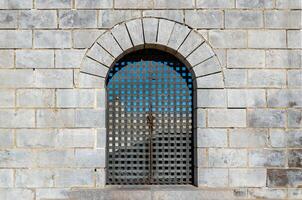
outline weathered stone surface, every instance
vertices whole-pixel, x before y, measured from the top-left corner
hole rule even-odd
[[[158,32],[157,41],[158,43],[163,45],[167,45],[172,32],[175,25],[175,23],[174,22],[162,19],[160,19],[159,22]]]
[[[287,30],[287,36],[288,48],[302,48],[302,31],[300,30]]]
[[[198,168],[201,167],[207,167],[208,165],[208,158],[207,153],[208,155],[207,151],[207,148],[197,148],[197,154],[196,156],[198,157],[194,158],[198,161],[196,163]]]
[[[295,199],[297,200],[302,198],[302,189],[298,188],[289,188],[288,191],[288,197],[291,199]]]
[[[198,186],[203,187],[214,187],[212,188],[221,187],[227,187],[228,183],[228,171],[227,169],[211,168],[199,168],[198,171]]]
[[[288,130],[288,131],[276,129],[277,130],[272,129],[270,135],[271,146],[274,147],[282,147],[297,148],[302,147],[302,131],[300,130]]]
[[[104,31],[105,30],[90,30],[84,29],[82,30],[74,30],[73,33],[73,47],[76,48],[89,48]]]
[[[105,128],[99,128],[101,129],[97,129],[97,148],[101,148],[105,149],[106,147],[106,143],[107,133]]]
[[[106,78],[94,76],[83,73],[78,73],[76,79],[76,86],[77,84],[79,88],[99,88],[104,89],[105,79]]]
[[[198,89],[197,92],[197,99],[199,99],[197,102],[197,107],[226,107],[227,103],[227,99],[226,90],[222,89],[212,90],[214,89]]]
[[[43,187],[53,187],[54,185],[54,179],[53,181],[54,172],[50,170],[44,169],[22,169],[24,170],[19,169],[21,170],[16,170],[16,187],[24,187],[28,188]]]
[[[271,11],[265,11],[264,13],[265,27],[268,28],[280,28],[297,29],[301,28],[301,12],[297,10],[295,11],[280,11],[275,10]]]
[[[196,77],[208,75],[213,73],[221,71],[221,67],[217,57],[215,56],[214,56],[210,58],[201,63],[196,65],[193,69]]]
[[[56,68],[80,68],[81,63],[84,56],[85,52],[84,50],[56,50],[55,53],[55,60]]]
[[[50,10],[28,10],[24,11],[20,11],[19,18],[19,27],[22,28],[29,29],[48,28],[56,28],[57,26],[57,18],[56,11]]]
[[[50,0],[52,1],[44,0],[36,0],[36,2],[35,3],[37,8],[42,9],[46,9],[59,8],[57,9],[71,8],[72,0]]]
[[[265,51],[261,50],[228,50],[227,53],[227,67],[230,68],[255,68],[264,67],[265,65]]]
[[[215,73],[217,74],[206,75],[208,76],[197,77],[196,82],[197,80],[197,87],[198,89],[207,88],[224,88],[223,77],[222,73]]]
[[[285,153],[284,151],[274,150],[253,150],[249,151],[249,166],[252,167],[284,167],[285,165],[286,158]]]
[[[40,189],[36,189],[36,198],[37,200],[52,199],[68,199],[68,195],[69,189],[63,188],[38,188]]]
[[[19,89],[21,90],[17,90],[16,96],[17,100],[17,106],[20,107],[54,107],[55,101],[55,99],[54,90],[46,89]]]
[[[71,43],[71,33],[70,31],[60,30],[40,30],[34,32],[34,47],[39,48],[70,48],[72,44]]]
[[[212,109],[208,110],[208,126],[211,127],[245,127],[246,125],[246,110],[242,109]]]
[[[268,137],[269,139],[268,131],[265,129],[231,129],[229,133],[229,137],[230,147],[252,148],[256,148],[267,147],[268,145]]]
[[[228,107],[232,107],[236,108],[241,107],[265,107],[266,105],[266,99],[265,90],[261,89],[229,89],[228,91],[227,89]]]
[[[23,168],[34,167],[35,165],[35,156],[31,150],[11,149],[12,150],[1,150],[0,153],[0,167],[5,168]],[[1,191],[0,193],[1,195]]]
[[[176,9],[183,8],[193,8],[194,6],[194,2],[190,0],[154,0],[154,7],[157,8],[178,8]]]
[[[126,1],[122,0],[115,0],[115,2],[114,7],[116,8],[123,9],[127,8],[125,9],[136,9],[143,8],[141,9],[152,8],[153,6],[153,0],[130,0]]]
[[[122,24],[117,26],[112,29],[112,34],[117,41],[119,45],[120,45],[123,50],[124,51],[125,51],[133,47],[129,34],[125,25],[126,24]]]
[[[232,187],[265,187],[266,185],[266,169],[230,169],[229,172],[229,185]]]
[[[140,17],[140,12],[137,10],[102,10],[99,12],[98,27],[101,28],[111,27],[118,23],[131,19],[137,18]]]
[[[179,48],[178,51],[182,56],[186,57],[192,52],[200,45],[204,42],[204,40],[197,32],[193,31],[191,31]]]
[[[45,88],[72,88],[73,86],[73,71],[71,70],[65,70],[55,69],[51,70],[43,69],[37,69],[39,70],[35,70],[35,85],[36,87]]]
[[[210,30],[209,33],[209,41],[211,45],[216,48],[243,48],[247,47],[247,35],[246,31],[238,30]]]
[[[55,185],[59,187],[82,187],[93,186],[94,180],[93,176],[93,172],[89,169],[79,169],[73,170],[67,169],[65,170],[59,170],[55,172]]]
[[[3,187],[7,188],[15,186],[14,185],[14,171],[10,169],[0,169],[0,188],[5,188]],[[0,196],[1,198],[1,194]]]
[[[77,149],[75,152],[75,161],[77,166],[82,167],[100,168],[100,167],[104,168],[105,166],[106,150],[104,149]]]
[[[99,62],[104,65],[108,67],[113,63],[114,58],[106,51],[105,51],[103,47],[102,48],[99,44],[95,44],[90,50],[89,49],[86,56],[87,56],[94,59],[94,60]]]
[[[298,149],[294,150],[289,150],[288,155],[288,166],[290,167],[297,168],[301,168],[302,166],[302,151],[301,149]]]
[[[218,149],[210,148],[208,152],[209,160],[209,167],[243,167],[247,166],[247,151],[242,149]]]
[[[197,10],[199,11],[193,10],[186,10],[185,13],[185,21],[186,23],[194,28],[222,28],[223,24],[222,18],[223,20],[223,14],[221,11],[211,10]]]
[[[13,68],[14,64],[14,52],[11,50],[0,50],[0,69],[3,68]]]
[[[16,200],[14,199],[23,200],[30,200],[34,199],[34,192],[32,190],[28,189],[9,188],[8,188],[1,188],[0,191],[0,199],[11,200]]]
[[[126,26],[129,32],[132,42],[134,46],[139,45],[145,44],[144,43],[144,39],[142,25],[142,20],[140,19],[135,19],[137,20],[133,20],[126,23]]]
[[[57,89],[56,96],[57,107],[64,107],[68,108],[75,107],[93,107],[95,104],[95,91],[93,90],[85,90],[63,89],[61,90],[62,89],[58,90]]]
[[[252,189],[248,189],[248,191],[249,195],[253,198],[268,199],[285,199],[287,197],[287,193],[286,189],[280,189],[262,188],[250,188]]]
[[[110,32],[106,32],[97,40],[98,44],[99,44],[114,57],[116,58],[120,55],[121,55],[123,51],[118,44],[111,33]],[[101,54],[100,56],[102,56]],[[108,66],[110,66],[109,64]]]
[[[3,28],[17,28],[18,24],[18,13],[15,11],[11,11],[1,10],[0,13],[0,26],[1,30]]]
[[[0,110],[0,128],[23,128],[21,127],[27,128],[34,127],[35,121],[35,114],[34,110],[30,109],[20,109],[16,110],[10,109],[4,109]]]
[[[248,75],[247,70],[243,69],[227,69],[225,70],[224,71],[225,81],[225,85],[228,87],[243,87],[247,85],[247,77]]]
[[[239,11],[234,10],[230,11],[226,11],[225,14],[225,27],[228,28],[239,28],[243,29],[248,28],[262,28],[263,26],[263,16],[261,11],[249,11],[243,10],[245,11]]]
[[[184,12],[183,14],[182,10],[147,10],[143,11],[143,16],[146,17],[157,17],[164,18],[180,22],[183,22],[184,20]]]
[[[75,165],[75,161],[74,150],[41,150],[43,151],[38,151],[36,154],[36,162],[38,167],[51,168],[62,168],[74,167]]]
[[[302,109],[298,110],[289,110],[288,113],[288,127],[290,127],[297,128],[302,127]]]
[[[54,51],[52,50],[17,50],[16,53],[16,68],[54,68]]]
[[[59,22],[59,27],[64,28],[96,28],[97,26],[97,15],[96,11],[90,10],[61,10],[63,11],[59,11],[59,17],[60,21]]]
[[[32,48],[32,31],[28,30],[0,30],[0,49],[5,48]]]
[[[277,8],[292,9],[300,9],[302,8],[301,1],[299,0],[276,0],[276,6]]]
[[[233,8],[235,4],[234,1],[235,0],[197,0],[196,3],[196,7],[201,8]]]
[[[76,127],[91,127],[104,128],[105,126],[105,110],[103,109],[78,109],[77,111],[76,109],[75,123]]]
[[[214,53],[209,45],[205,43],[204,43],[196,49],[186,58],[188,62],[189,62],[192,67],[196,66],[196,65],[201,63],[213,56],[214,56]]]
[[[278,90],[268,90],[267,99],[268,97],[268,106],[271,107],[302,107],[302,90],[298,89],[291,89],[287,90],[285,89],[282,89]]]
[[[252,31],[248,31],[248,47],[253,48],[285,48],[286,46],[286,34],[285,30],[250,30]]]
[[[16,132],[16,143],[17,147],[26,148],[51,148],[55,147],[56,141],[56,134],[54,130],[46,129],[17,129]]]
[[[33,8],[33,2],[30,0],[22,0],[24,1],[16,0],[1,0],[0,3],[0,8],[3,9],[29,9]]]
[[[260,70],[257,69],[253,70],[249,70],[248,77],[248,84],[253,87],[264,87],[269,88],[278,87],[280,88],[286,85],[286,76],[285,71],[279,70]]]
[[[0,149],[10,148],[14,146],[14,137],[13,130],[11,129],[0,129]]]
[[[100,9],[107,8],[113,8],[113,1],[111,0],[86,0],[84,1],[80,0],[76,0],[76,2],[75,4],[76,8],[84,9],[82,8],[89,9],[98,9],[102,8]],[[115,2],[115,6],[117,3],[118,2]]]
[[[237,0],[236,3],[236,7],[239,8],[272,8],[274,4],[273,1],[274,0],[252,0],[254,1],[246,0]]]
[[[191,30],[187,27],[177,23],[174,24],[173,30],[169,39],[169,41],[167,45],[168,46],[173,49],[178,49],[188,35],[190,31]]]
[[[302,70],[288,70],[288,76],[287,74],[288,82],[288,86],[292,88],[302,88]]]
[[[68,127],[73,127],[75,123],[75,111],[71,109],[62,109],[58,110],[42,109],[41,110],[37,110],[37,127],[47,127],[51,128]]]
[[[269,68],[301,68],[302,62],[302,55],[301,51],[297,50],[272,50],[270,51],[266,51],[266,67]]]
[[[146,44],[151,43],[151,44],[156,42],[157,38],[158,26],[158,19],[152,18],[146,18],[142,20],[143,22],[144,36],[144,40]]]
[[[198,128],[197,131],[197,147],[227,147],[227,142],[228,144],[227,137],[227,130],[225,129],[212,129]]]
[[[302,183],[302,170],[300,169],[269,169],[267,170],[268,182],[268,186],[271,187],[297,187],[301,185]]]
[[[20,69],[16,70],[1,70],[0,77],[0,88],[16,88],[33,87],[34,85],[35,80],[34,79],[34,75],[33,70],[29,70]]]
[[[15,106],[15,94],[14,90],[10,90],[0,89],[0,108],[4,108],[13,107]]]
[[[269,127],[271,128],[276,127],[285,127],[286,121],[286,113],[284,110],[270,109],[255,109],[253,110],[248,110],[247,114],[248,126],[251,127],[264,127],[262,128]]]
[[[107,74],[109,70],[110,69],[106,66],[88,57],[85,57],[82,63],[81,68],[81,72],[83,72],[97,76],[104,77],[106,77]],[[108,56],[108,61],[111,57]]]

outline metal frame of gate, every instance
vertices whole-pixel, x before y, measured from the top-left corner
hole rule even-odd
[[[107,152],[106,162],[107,172],[106,183],[112,185],[137,185],[154,184],[158,185],[162,184],[166,185],[181,184],[193,184],[194,169],[193,118],[193,78],[191,73],[184,64],[171,54],[152,49],[144,49],[129,54],[125,56],[114,65],[109,71],[106,84],[107,88]]]

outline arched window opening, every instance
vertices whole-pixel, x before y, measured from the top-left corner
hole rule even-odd
[[[153,49],[145,49],[136,51],[126,55],[115,63],[110,70],[107,77],[107,178],[106,176],[107,184],[117,185],[170,184],[193,184],[193,143],[193,82],[192,75],[186,66],[173,55],[165,52]]]

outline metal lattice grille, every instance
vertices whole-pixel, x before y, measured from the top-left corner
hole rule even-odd
[[[153,51],[148,51],[143,52],[148,56],[141,56],[140,60],[133,57],[128,57],[117,63],[109,72],[107,87],[108,93],[108,114],[107,161],[107,184],[191,184],[193,175],[192,120],[192,78],[190,73],[184,64],[175,59],[162,57],[160,61],[157,59],[152,60]]]

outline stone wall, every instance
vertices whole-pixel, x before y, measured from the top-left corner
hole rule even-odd
[[[214,190],[218,194],[231,193],[233,199],[302,199],[302,86],[301,53],[302,43],[301,22],[301,0],[51,0],[0,0],[0,200],[16,200],[68,199],[70,189],[83,188],[103,188],[105,183],[105,151],[106,146],[105,107],[105,78],[107,70],[111,63],[125,51],[150,45],[164,47],[184,57],[198,75],[196,79],[197,109],[197,144],[196,167],[198,171],[196,179],[200,190]],[[87,58],[101,59],[102,66],[91,63]],[[135,29],[135,23],[143,23],[144,30]],[[179,26],[179,29],[168,32],[169,27]],[[219,61],[204,62],[216,56]],[[161,22],[167,22],[163,29],[159,27]],[[127,31],[123,35],[123,27],[127,27]],[[169,33],[170,40],[164,37]],[[158,33],[158,37],[153,37],[154,33]],[[128,39],[131,43],[124,42]]]

